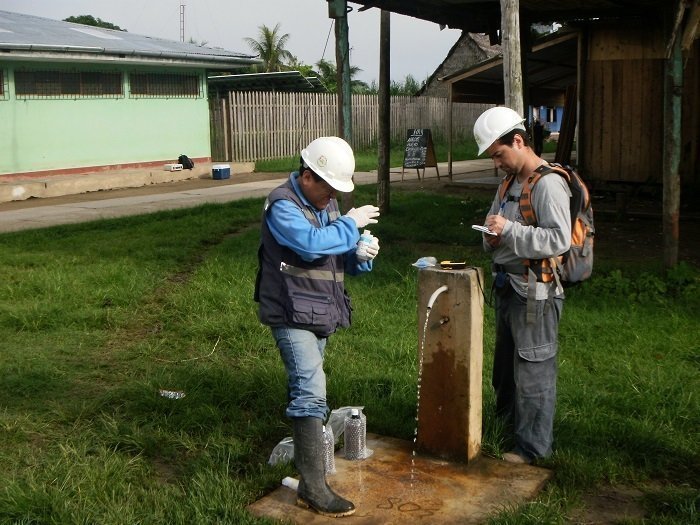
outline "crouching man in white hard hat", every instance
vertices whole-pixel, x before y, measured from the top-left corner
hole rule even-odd
[[[324,353],[328,337],[340,327],[348,327],[351,322],[350,299],[344,288],[344,276],[370,272],[380,247],[376,237],[359,259],[356,253],[361,228],[377,222],[379,208],[371,205],[351,209],[344,215],[340,215],[336,193],[353,191],[354,155],[350,146],[339,137],[321,137],[311,142],[301,153],[301,165],[298,172],[291,173],[289,180],[271,192],[264,205],[255,298],[259,303],[259,317],[262,323],[270,326],[288,376],[288,405],[285,413],[293,421],[294,461],[301,478],[297,493],[297,504],[312,508],[323,515],[337,517],[351,515],[356,511],[354,505],[334,492],[326,483],[322,442],[322,424],[329,412],[326,400],[326,379],[323,367]]]
[[[493,160],[496,168],[502,169],[506,174],[497,192],[484,223],[492,234],[483,233],[484,249],[492,254],[495,295],[496,336],[492,382],[496,395],[496,411],[514,431],[514,448],[502,456],[507,462],[530,463],[535,459],[547,457],[552,453],[553,427],[556,399],[558,327],[564,299],[563,291],[552,278],[552,269],[543,263],[566,252],[571,244],[570,192],[562,176],[542,176],[533,186],[529,184],[537,169],[549,165],[533,151],[523,124],[524,119],[513,110],[505,107],[494,107],[485,112],[475,121],[474,134],[481,154],[485,151]],[[530,209],[521,208],[521,193],[530,192]],[[537,222],[530,226],[523,216],[534,213]]]

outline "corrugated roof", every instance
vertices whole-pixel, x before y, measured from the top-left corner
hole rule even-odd
[[[212,76],[208,77],[210,88],[237,91],[261,91],[284,92],[327,92],[326,88],[317,77],[305,77],[298,71],[279,72]]]
[[[206,47],[194,44],[167,40],[116,30],[112,30],[5,11],[0,11],[0,49],[3,53],[2,60],[43,58],[62,60],[116,61],[134,63],[167,61],[169,65],[206,67],[212,69],[230,69],[260,63],[255,57],[218,48]]]

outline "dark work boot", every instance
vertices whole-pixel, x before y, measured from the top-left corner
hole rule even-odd
[[[349,516],[355,512],[355,505],[336,494],[326,483],[323,454],[322,435],[322,419],[311,417],[293,419],[294,462],[301,478],[297,492],[297,504],[306,508],[310,507],[322,515],[333,517]]]

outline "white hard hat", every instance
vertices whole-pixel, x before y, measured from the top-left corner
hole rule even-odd
[[[355,161],[352,148],[346,141],[338,137],[320,137],[311,142],[300,154],[305,165],[322,178],[333,188],[341,192],[350,192],[355,188],[352,179],[355,167]]]
[[[480,155],[494,143],[498,139],[502,137],[511,131],[517,129],[525,130],[523,123],[525,119],[512,109],[500,106],[491,108],[487,110],[479,116],[474,125],[474,136],[479,148],[478,155]]]

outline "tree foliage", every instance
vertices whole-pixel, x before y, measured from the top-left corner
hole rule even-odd
[[[320,79],[326,87],[328,91],[334,93],[338,92],[337,69],[335,64],[325,59],[321,59],[316,64],[318,71],[318,75]],[[350,66],[351,91],[354,93],[366,93],[369,91],[369,87],[365,82],[358,80],[352,78],[362,71],[362,69],[355,66]]]
[[[410,74],[405,77],[404,82],[392,81],[389,87],[390,95],[395,96],[414,96],[421,88],[421,84]]]
[[[317,76],[329,92],[337,93],[339,89],[337,75],[337,67],[334,62],[324,59],[319,60],[314,66],[309,65],[302,62],[286,48],[290,35],[281,31],[281,27],[279,23],[272,29],[265,25],[259,26],[257,38],[246,37],[244,40],[251,50],[255,54],[264,62],[259,65],[251,66],[241,70],[242,73],[293,71],[298,71],[305,77]],[[404,95],[413,97],[426,82],[420,83],[410,74],[402,81],[391,81],[389,90],[392,96]],[[378,83],[374,80],[369,84],[353,77],[363,71],[356,66],[350,66],[350,81],[352,93],[361,94],[378,94]]]
[[[287,64],[295,57],[285,48],[290,37],[288,33],[281,34],[280,24],[279,23],[272,29],[264,25],[259,26],[259,31],[257,39],[247,36],[244,40],[250,48],[264,63],[255,67],[256,72],[275,72],[288,70]]]
[[[63,20],[69,22],[85,25],[104,28],[109,29],[122,31],[126,32],[126,29],[123,29],[118,26],[108,22],[104,21],[99,18],[96,18],[91,15],[81,15],[77,16],[71,16]]]

